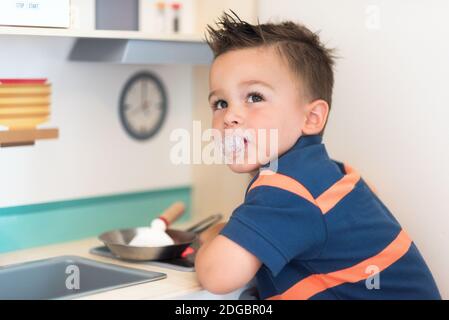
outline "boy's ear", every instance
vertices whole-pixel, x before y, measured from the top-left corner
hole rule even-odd
[[[327,102],[323,100],[316,100],[305,106],[305,120],[304,125],[302,129],[302,132],[307,135],[313,135],[321,133],[325,127],[329,112],[329,106]]]

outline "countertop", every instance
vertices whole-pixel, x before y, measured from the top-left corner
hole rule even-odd
[[[204,290],[197,280],[195,272],[184,272],[156,266],[141,264],[136,264],[90,254],[88,250],[103,243],[96,238],[89,238],[83,240],[40,247],[23,250],[2,254],[0,256],[0,266],[4,266],[19,263],[26,262],[60,256],[71,255],[78,256],[102,262],[119,265],[127,267],[165,273],[168,278],[160,280],[95,294],[78,298],[82,300],[92,299],[155,299],[237,299],[243,288],[227,295],[214,295]]]

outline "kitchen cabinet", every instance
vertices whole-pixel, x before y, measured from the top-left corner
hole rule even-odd
[[[256,21],[257,0],[240,1],[234,0],[215,1],[195,0],[195,32],[191,34],[174,33],[168,34],[161,34],[138,31],[98,30],[91,30],[79,28],[75,23],[69,29],[0,26],[0,36],[20,36],[63,37],[73,38],[76,40],[69,58],[73,61],[99,62],[129,64],[178,64],[209,65],[213,58],[211,50],[206,43],[203,35],[207,24],[212,24],[223,11],[231,9],[238,13],[241,18],[252,22]],[[88,6],[78,13],[88,15]]]

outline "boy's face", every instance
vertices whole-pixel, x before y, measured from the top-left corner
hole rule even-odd
[[[219,56],[212,65],[209,80],[211,94],[209,101],[213,111],[213,128],[219,130],[223,137],[231,131],[239,132],[244,131],[255,132],[253,136],[244,135],[244,147],[234,152],[243,152],[243,162],[228,164],[234,172],[253,172],[271,159],[270,155],[280,156],[292,147],[301,135],[302,129],[305,119],[304,102],[301,85],[288,66],[273,48],[260,48],[242,49],[231,51]],[[277,142],[270,140],[270,129],[277,130]],[[248,154],[258,155],[256,163],[249,161]],[[258,153],[266,147],[263,157]],[[260,133],[265,136],[265,140],[261,138]],[[265,129],[258,133],[258,129]]]

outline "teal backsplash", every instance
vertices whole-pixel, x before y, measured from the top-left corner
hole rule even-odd
[[[0,252],[5,252],[62,242],[97,236],[102,232],[113,229],[134,227],[146,225],[173,202],[182,200],[186,205],[187,211],[179,221],[187,221],[191,216],[191,186],[151,191],[72,200],[4,208],[0,208]]]

